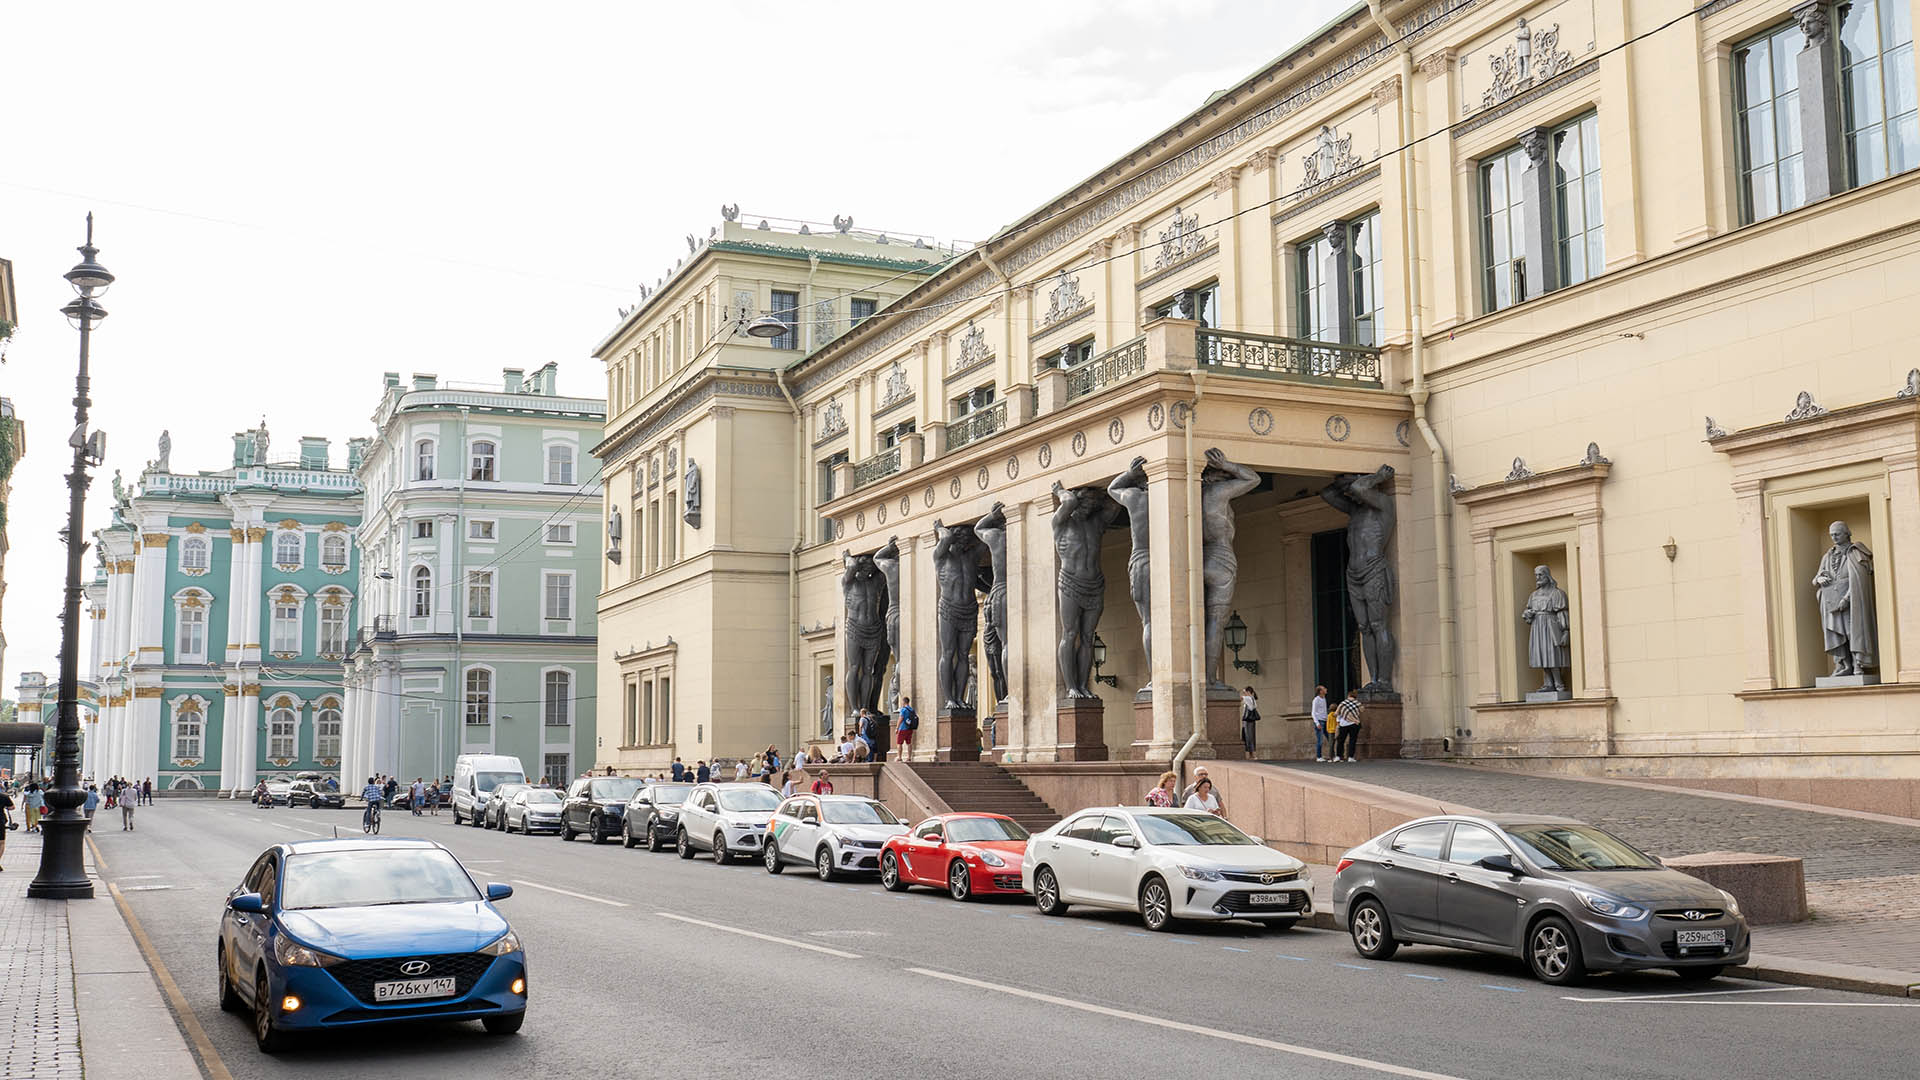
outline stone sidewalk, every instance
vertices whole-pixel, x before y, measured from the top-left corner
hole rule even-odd
[[[41,857],[40,835],[10,832],[0,871],[0,1076],[8,1080],[82,1080],[86,1077],[138,1076],[143,1080],[192,1080],[203,1075],[163,994],[88,849],[86,869],[95,882],[96,898],[83,901],[36,900],[25,896]]]

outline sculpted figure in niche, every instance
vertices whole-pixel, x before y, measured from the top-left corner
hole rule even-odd
[[[1852,540],[1849,526],[1837,520],[1828,527],[1832,546],[1822,559],[1813,583],[1818,596],[1824,648],[1833,661],[1832,677],[1865,675],[1869,669],[1877,670],[1877,632],[1872,555],[1866,547]]]
[[[1541,671],[1543,680],[1538,692],[1569,696],[1570,689],[1563,671],[1571,666],[1569,601],[1567,595],[1557,584],[1548,566],[1541,565],[1534,568],[1536,587],[1529,596],[1519,618],[1529,626],[1529,666]]]
[[[1130,592],[1140,620],[1143,650],[1150,682],[1152,665],[1151,627],[1150,545],[1147,479],[1145,471],[1146,457],[1133,458],[1128,470],[1116,477],[1108,486],[1108,494],[1128,513],[1132,545],[1128,563]]]
[[[1260,483],[1259,475],[1245,466],[1229,461],[1217,447],[1206,450],[1206,464],[1202,474],[1201,506],[1202,520],[1206,676],[1210,686],[1224,686],[1218,675],[1222,659],[1223,635],[1237,581],[1237,560],[1233,547],[1236,530],[1231,500],[1255,489]]]
[[[842,584],[845,606],[845,630],[846,698],[849,714],[856,714],[862,709],[877,709],[881,683],[889,656],[886,638],[887,586],[871,555],[855,555],[843,551],[844,570]]]
[[[996,502],[990,511],[974,524],[974,533],[985,544],[990,562],[982,571],[980,584],[988,596],[986,622],[984,632],[987,662],[996,702],[1006,701],[1008,690],[1006,663],[1007,589],[1006,576],[1006,522],[1003,503]]]
[[[684,477],[684,509],[683,520],[690,526],[698,530],[701,522],[701,474],[697,463],[689,457]]]
[[[1058,503],[1052,519],[1057,561],[1057,603],[1059,611],[1058,665],[1068,698],[1092,698],[1093,641],[1103,609],[1106,582],[1100,560],[1103,533],[1120,512],[1120,507],[1096,488],[1068,489],[1057,481],[1051,487]]]
[[[1351,605],[1362,639],[1363,653],[1371,680],[1362,690],[1369,693],[1390,695],[1397,647],[1390,628],[1390,610],[1396,600],[1397,581],[1388,550],[1397,517],[1390,488],[1395,474],[1391,466],[1383,465],[1372,474],[1341,474],[1320,493],[1324,501],[1350,515],[1346,533],[1348,556],[1346,573]]]
[[[975,594],[980,575],[980,557],[984,549],[971,524],[947,526],[937,519],[934,523],[935,544],[931,554],[936,568],[938,649],[938,690],[943,709],[972,709],[972,700],[967,691],[973,674],[973,646],[978,630],[978,608]]]

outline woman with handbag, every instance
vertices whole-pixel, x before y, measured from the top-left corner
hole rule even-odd
[[[1257,694],[1250,684],[1244,688],[1241,698],[1241,735],[1246,756],[1250,759],[1255,758],[1256,725],[1260,718],[1257,702]]]

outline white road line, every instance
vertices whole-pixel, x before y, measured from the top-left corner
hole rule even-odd
[[[861,955],[853,953],[809,943],[701,920],[666,912],[655,912],[658,916],[681,922],[739,935],[772,943],[776,943],[846,959],[858,959]]]
[[[1804,1002],[1794,1001],[1702,1001],[1695,1000],[1675,1002],[1671,1004],[1686,1006],[1788,1007],[1893,1007],[1920,1008],[1920,1002],[1839,1002],[1817,1001]]]
[[[1625,994],[1600,997],[1586,997],[1564,996],[1562,1000],[1578,1002],[1601,1002],[1650,1001],[1719,996],[1735,994],[1756,994],[1790,992],[1808,988],[1795,986],[1782,986],[1769,988],[1716,990],[1679,993],[1644,995],[1635,995]]]
[[[557,888],[521,879],[509,879],[515,884],[567,896],[578,899],[615,907],[629,907],[626,903],[618,901]]]
[[[1385,1074],[1429,1080],[1458,1080],[1449,1075],[1346,1055],[1112,1008],[922,968],[907,968],[909,972],[937,979],[1105,1016],[1349,1066]]]

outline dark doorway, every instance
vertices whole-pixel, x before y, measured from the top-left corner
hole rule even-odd
[[[1346,572],[1347,553],[1344,529],[1317,533],[1311,538],[1310,559],[1315,684],[1328,687],[1329,703],[1336,703],[1345,697],[1347,690],[1360,686],[1360,654],[1357,645],[1357,627],[1349,600]]]

